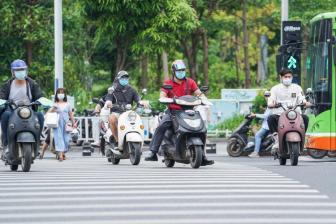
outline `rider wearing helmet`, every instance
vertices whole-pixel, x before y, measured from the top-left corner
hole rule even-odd
[[[172,64],[172,75],[173,75],[172,79],[164,81],[164,85],[170,85],[173,87],[172,91],[168,91],[162,88],[160,94],[160,98],[173,98],[174,96],[179,97],[187,95],[195,94],[193,95],[205,97],[198,87],[196,83],[193,79],[186,77],[186,66],[182,60],[175,60]],[[165,132],[172,127],[171,111],[178,110],[182,110],[181,106],[174,104],[169,104],[169,110],[163,115],[162,119],[153,136],[150,145],[150,151],[149,155],[144,160],[151,161],[157,161],[158,159],[157,155],[160,146],[164,137]],[[208,160],[204,154],[202,164],[203,165],[211,165],[215,162],[212,160]]]
[[[111,143],[117,146],[118,136],[118,132],[117,128],[119,115],[123,112],[123,108],[128,104],[132,104],[134,101],[138,106],[140,103],[140,98],[136,90],[129,85],[129,75],[127,71],[119,71],[114,81],[113,86],[109,88],[108,93],[105,98],[106,102],[105,105],[110,108],[112,113],[109,118],[110,129],[111,129],[114,139],[111,139]]]
[[[12,78],[3,84],[0,90],[0,99],[7,100],[11,101],[16,104],[21,103],[29,103],[37,101],[38,99],[42,97],[42,93],[40,88],[36,81],[28,77],[28,67],[23,60],[17,59],[11,63],[11,68]],[[10,117],[12,113],[12,109],[8,106],[1,114],[2,143],[5,149],[7,147],[8,143],[7,135],[4,133],[7,133],[8,123]],[[40,112],[36,112],[38,117],[41,129],[40,131],[42,131],[44,120],[43,114]]]

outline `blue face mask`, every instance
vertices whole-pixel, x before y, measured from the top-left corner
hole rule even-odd
[[[119,79],[119,81],[120,85],[124,86],[128,85],[129,81],[127,78],[123,78]]]
[[[175,74],[178,79],[184,79],[186,75],[186,72],[184,71],[176,71]]]
[[[14,71],[15,78],[19,80],[24,80],[26,78],[27,72],[26,70],[23,70],[19,71]]]

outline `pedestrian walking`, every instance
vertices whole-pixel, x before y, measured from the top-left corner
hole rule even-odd
[[[59,161],[64,161],[65,157],[64,153],[69,150],[70,138],[70,133],[69,133],[72,129],[72,128],[68,126],[69,119],[71,121],[72,125],[73,128],[77,128],[71,106],[70,105],[67,101],[67,94],[65,89],[63,88],[58,88],[56,92],[55,99],[55,103],[53,107],[51,108],[50,112],[56,112],[58,115],[58,127],[54,128],[53,129],[54,139],[55,145],[55,149],[58,154]]]

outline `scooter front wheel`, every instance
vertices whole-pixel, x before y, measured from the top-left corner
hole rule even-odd
[[[232,157],[239,157],[243,155],[244,151],[245,144],[239,139],[237,138],[230,138],[227,146],[227,150],[228,154]]]
[[[132,165],[138,165],[140,163],[141,155],[141,143],[137,142],[128,142],[129,151],[130,155],[130,160]]]
[[[191,167],[196,169],[200,167],[202,162],[202,157],[203,151],[202,146],[191,146],[191,152],[190,161]]]
[[[22,154],[21,163],[22,171],[25,172],[29,172],[31,167],[32,159],[32,144],[30,143],[20,143],[20,149]]]
[[[298,162],[299,153],[300,149],[300,143],[298,142],[288,142],[288,146],[290,154],[290,159],[292,167],[293,166],[297,166]]]

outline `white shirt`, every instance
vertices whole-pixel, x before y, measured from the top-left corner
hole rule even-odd
[[[270,114],[271,116],[271,110],[268,108],[267,108],[264,113],[265,114],[256,114],[256,117],[262,119],[263,119],[262,126],[263,129],[269,130],[269,128],[268,124],[267,119],[269,116]]]
[[[22,85],[18,85],[15,80],[11,83],[9,98],[9,100],[11,100],[16,104],[20,103],[18,102],[25,104],[29,104],[31,95],[29,87],[28,86],[28,91],[29,97],[27,94],[27,82],[26,82]]]
[[[299,104],[303,102],[306,102],[302,89],[299,85],[295,84],[290,84],[292,85],[287,86],[281,83],[272,88],[271,91],[271,95],[268,100],[268,105],[270,106],[271,104],[278,103],[288,104],[295,105]],[[284,110],[280,107],[281,108],[272,108],[271,110],[273,115],[274,114],[280,115],[283,111]],[[297,106],[296,111],[300,113],[301,113],[301,108]]]

